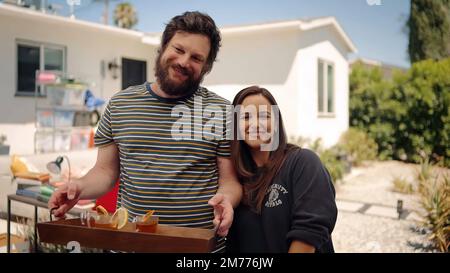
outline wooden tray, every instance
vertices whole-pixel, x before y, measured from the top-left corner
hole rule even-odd
[[[204,253],[211,252],[214,248],[216,241],[214,231],[207,229],[179,227],[159,224],[155,233],[146,233],[136,232],[132,223],[128,223],[123,229],[118,230],[90,227],[81,224],[79,217],[74,219],[38,223],[37,226],[40,242],[65,245],[71,241],[75,241],[79,242],[81,247],[123,251],[128,252],[143,252],[166,253],[172,252],[179,253]]]

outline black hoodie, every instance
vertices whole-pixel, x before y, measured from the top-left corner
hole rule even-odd
[[[334,252],[331,236],[337,217],[337,209],[335,201],[335,190],[330,175],[316,154],[310,150],[297,148],[289,153],[279,172],[275,177],[267,192],[260,215],[242,204],[235,210],[234,220],[227,241],[227,251],[231,252],[252,253],[279,253],[288,252],[291,242],[297,240],[314,246],[317,252]]]

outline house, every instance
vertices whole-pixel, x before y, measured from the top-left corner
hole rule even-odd
[[[46,97],[40,97],[35,101],[35,71],[41,69],[62,71],[88,82],[91,90],[96,96],[107,98],[124,87],[152,79],[153,70],[147,69],[152,67],[158,42],[152,44],[151,37],[140,32],[42,13],[31,9],[0,3],[0,116],[0,135],[7,135],[6,143],[10,145],[10,153],[29,154],[34,153],[35,116],[35,103],[44,103]]]
[[[205,79],[204,84],[220,95],[231,100],[238,91],[250,85],[259,85],[271,91],[278,103],[281,111],[288,136],[299,136],[313,140],[321,138],[323,144],[327,147],[331,146],[337,142],[341,134],[349,128],[349,81],[348,74],[349,68],[347,57],[350,53],[356,53],[356,48],[334,17],[324,17],[307,20],[298,20],[222,28],[223,45],[218,55],[218,60],[211,73]]]
[[[379,68],[381,71],[384,79],[387,80],[392,79],[393,75],[394,75],[395,71],[405,72],[409,69],[407,68],[398,66],[385,63],[375,60],[364,58],[356,58],[358,59],[354,59],[349,62],[350,66],[350,72],[355,66],[359,65],[366,69],[370,69]]]
[[[312,139],[321,138],[327,147],[336,143],[341,133],[347,130],[349,125],[348,108],[349,85],[348,80],[349,67],[347,56],[357,50],[334,17],[308,19],[221,28],[223,42],[216,63],[211,73],[205,77],[203,85],[231,101],[237,92],[247,86],[256,84],[266,88],[273,93],[280,105],[288,135]],[[0,77],[0,134],[6,134],[8,143],[11,147],[10,153],[28,154],[33,153],[35,122],[34,72],[38,69],[58,70],[86,79],[95,95],[108,99],[116,92],[128,86],[154,80],[153,67],[161,33],[150,34],[66,18],[0,3]],[[36,100],[45,100],[44,96]]]

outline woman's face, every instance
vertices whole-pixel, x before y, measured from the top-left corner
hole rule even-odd
[[[272,121],[273,117],[272,112],[272,108],[269,100],[262,95],[261,94],[247,96],[240,105],[238,121],[240,136],[251,149],[260,149],[261,145],[269,143],[272,137]]]

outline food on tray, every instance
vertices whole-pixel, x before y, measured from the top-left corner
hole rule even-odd
[[[158,216],[153,215],[155,211],[154,210],[150,210],[143,216],[139,216],[135,217],[134,221],[136,225],[136,231],[139,232],[147,232],[151,233],[156,232],[157,227],[159,220]]]
[[[99,205],[96,207],[96,209],[97,213],[101,215],[106,215],[110,214],[108,212],[103,206]]]
[[[128,221],[128,212],[124,207],[117,209],[111,218],[111,222],[114,228],[119,229],[121,229],[126,226],[126,225]]]

